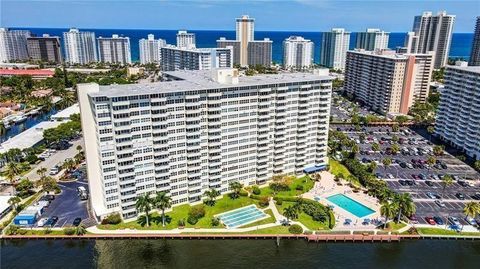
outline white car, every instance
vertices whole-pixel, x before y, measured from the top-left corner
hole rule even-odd
[[[56,167],[52,167],[50,170],[49,174],[53,176],[54,175],[58,174],[59,172],[59,171],[58,167],[54,166]]]
[[[391,174],[387,174],[387,177],[390,179],[394,179],[394,176]]]
[[[37,226],[39,227],[43,227],[48,220],[48,218],[42,218],[37,222]]]
[[[473,226],[477,226],[477,224],[474,218],[470,217],[465,217],[465,221],[471,225]]]

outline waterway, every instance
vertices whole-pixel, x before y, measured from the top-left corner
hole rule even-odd
[[[260,268],[264,269],[273,268],[427,268],[478,268],[480,261],[480,241],[424,240],[406,241],[390,243],[309,243],[304,240],[281,240],[278,247],[275,240],[159,240],[73,240],[3,241],[1,245],[0,268],[123,268],[228,268]]]
[[[42,112],[36,115],[30,116],[28,117],[26,121],[23,122],[18,124],[14,124],[12,123],[10,128],[8,129],[4,135],[0,136],[0,143],[5,141],[13,137],[30,128],[43,121],[49,120],[50,116],[55,114],[59,111],[55,108],[53,108],[47,112]]]

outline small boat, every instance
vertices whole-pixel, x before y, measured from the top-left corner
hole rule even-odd
[[[13,121],[15,124],[20,123],[21,123],[27,120],[27,116],[23,115],[19,115],[15,118],[14,119]]]
[[[27,115],[35,115],[39,114],[40,110],[41,109],[38,108],[34,109],[28,112]]]

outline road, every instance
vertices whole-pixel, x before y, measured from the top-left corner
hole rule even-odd
[[[45,160],[41,162],[37,165],[29,172],[24,176],[35,182],[41,178],[37,173],[37,170],[42,167],[47,168],[47,174],[53,166],[69,158],[73,158],[77,153],[76,146],[81,145],[84,149],[84,142],[83,138],[72,141],[72,146],[66,150],[57,151]]]

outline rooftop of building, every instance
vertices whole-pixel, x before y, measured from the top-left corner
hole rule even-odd
[[[47,69],[0,69],[0,76],[1,76],[23,75],[40,76],[52,76],[56,73],[55,72]]]
[[[162,47],[162,49],[169,49],[185,51],[191,52],[204,53],[210,53],[214,50],[230,50],[227,48],[205,48],[187,47],[178,47],[174,45],[167,44],[166,46]]]
[[[182,92],[196,90],[219,89],[225,89],[238,87],[273,84],[286,83],[332,79],[328,74],[328,69],[321,69],[317,74],[311,73],[303,73],[297,72],[293,73],[287,72],[276,74],[265,74],[253,76],[242,76],[238,77],[238,83],[221,83],[214,79],[215,73],[219,71],[233,72],[237,69],[227,69],[204,70],[192,71],[180,71],[164,72],[167,76],[178,80],[151,83],[149,84],[131,84],[117,85],[99,86],[99,92],[90,93],[91,96],[106,96],[110,97],[125,96],[139,94],[146,94],[163,93]]]
[[[433,58],[433,51],[432,53],[416,54],[402,53],[398,53],[394,50],[388,49],[384,49],[380,50],[378,49],[374,51],[370,51],[363,49],[355,49],[353,50],[349,50],[348,52],[356,53],[361,54],[374,56],[388,58],[388,59],[392,59],[405,60],[409,58],[407,57],[412,55],[423,56],[432,56]]]
[[[480,66],[476,66],[458,65],[447,65],[447,68],[451,68],[461,70],[480,74]]]

